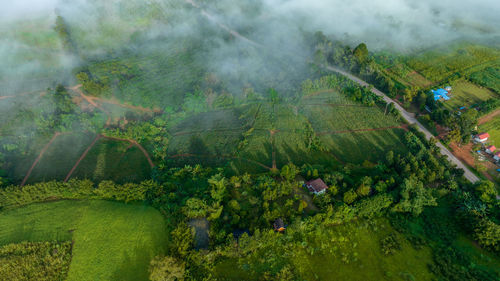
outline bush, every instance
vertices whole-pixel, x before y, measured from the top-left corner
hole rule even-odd
[[[385,255],[391,255],[395,253],[396,251],[401,249],[401,245],[397,237],[394,233],[390,233],[387,237],[383,238],[380,242],[382,253]]]

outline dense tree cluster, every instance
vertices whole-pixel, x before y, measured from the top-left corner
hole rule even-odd
[[[25,242],[17,244],[8,244],[0,247],[0,278],[4,280],[38,280],[42,281],[63,280],[66,278],[71,260],[71,253],[72,247],[71,242],[58,243],[56,242],[40,242],[36,243],[30,242]]]

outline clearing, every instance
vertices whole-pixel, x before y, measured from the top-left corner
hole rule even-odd
[[[116,202],[92,200],[88,201],[60,201],[48,203],[34,204],[0,213],[0,245],[25,241],[37,242],[46,241],[73,241],[72,259],[67,280],[147,280],[149,275],[147,271],[150,259],[154,256],[164,252],[166,244],[166,231],[164,221],[160,213],[152,207],[136,204],[127,204]]]

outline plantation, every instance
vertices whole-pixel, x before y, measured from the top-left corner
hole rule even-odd
[[[487,89],[463,80],[456,80],[451,83],[452,89],[452,93],[449,101],[445,101],[444,104],[447,109],[454,111],[458,110],[460,107],[464,106],[468,108],[481,102],[485,101],[489,99],[494,99],[500,97],[500,96],[494,93]]]
[[[481,71],[473,73],[470,76],[470,80],[477,84],[488,88],[492,90],[498,94],[500,94],[500,66],[498,65],[497,65],[493,67],[488,67]]]
[[[484,68],[489,65],[497,63],[500,57],[500,53],[497,49],[484,46],[460,43],[458,43],[452,46],[443,47],[441,51],[440,49],[427,51],[412,57],[405,59],[406,64],[411,68],[421,74],[427,79],[434,82],[438,82],[443,80],[458,72],[463,73],[468,73],[479,68]]]
[[[147,266],[152,257],[163,252],[165,248],[165,225],[161,216],[158,212],[150,207],[139,205],[126,205],[122,203],[99,201],[59,201],[59,202],[35,204],[12,210],[0,212],[0,246],[25,241],[35,242],[52,241],[73,241],[71,264],[66,280],[147,280]]]

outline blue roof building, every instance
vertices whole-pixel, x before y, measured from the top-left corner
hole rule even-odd
[[[432,91],[433,95],[434,93],[434,100],[436,101],[442,98],[445,100],[450,100],[449,96],[447,95],[448,93],[449,92],[444,89],[440,88],[441,89],[433,90]]]

